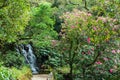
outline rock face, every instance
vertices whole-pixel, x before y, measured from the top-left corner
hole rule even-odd
[[[24,45],[20,44],[22,45],[18,46],[16,50],[18,51],[18,53],[22,54],[25,58],[25,62],[30,65],[31,69],[33,74],[38,74],[38,68],[36,64],[36,58],[33,52],[32,46],[30,44]]]

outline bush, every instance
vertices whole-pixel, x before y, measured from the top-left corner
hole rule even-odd
[[[14,78],[12,72],[7,68],[3,67],[0,67],[0,80],[16,80],[15,76]]]
[[[17,80],[30,80],[32,76],[31,70],[27,67],[24,66],[21,70],[15,69],[17,68],[12,68],[12,70],[11,71],[13,72],[14,78],[15,76]]]
[[[37,64],[41,67],[43,65],[49,66],[48,65],[53,68],[60,66],[60,62],[61,64],[60,60],[60,56],[61,58],[60,54],[56,53],[58,52],[51,48],[37,48],[36,54],[37,60]]]
[[[19,68],[23,66],[24,64],[24,58],[22,57],[23,56],[15,52],[11,51],[7,51],[7,54],[3,55],[2,57],[3,65],[7,67],[14,67]]]
[[[10,69],[11,68],[7,68],[2,66],[0,68],[0,80],[30,80],[32,76],[31,70],[27,67],[22,67],[22,69],[16,69],[15,67]]]

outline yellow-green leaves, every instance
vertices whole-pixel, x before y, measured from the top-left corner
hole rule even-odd
[[[2,7],[0,10],[0,27],[2,30],[0,32],[0,40],[3,40],[8,42],[12,42],[16,40],[18,36],[19,35],[23,34],[25,28],[28,23],[29,18],[30,16],[29,17],[29,12],[30,8],[29,7],[29,2],[28,4],[27,0],[20,0],[22,1],[14,0],[8,0],[5,7]]]

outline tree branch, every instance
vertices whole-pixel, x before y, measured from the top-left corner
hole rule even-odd
[[[77,36],[76,40],[77,48],[76,46],[75,50],[76,51],[78,50],[79,46],[79,38]],[[74,52],[72,59],[72,61],[73,61],[77,53],[75,52]]]
[[[27,38],[21,38],[18,40],[26,40],[33,39],[29,37]]]
[[[85,65],[85,67],[88,67],[92,65],[96,62],[98,58],[101,54],[99,51],[98,53],[94,60],[92,60],[94,61],[89,64]]]
[[[85,6],[84,6],[86,10],[90,10],[87,8],[87,1],[85,0],[83,0],[85,4]]]
[[[74,3],[69,0],[69,3],[73,5],[78,5],[80,4]]]

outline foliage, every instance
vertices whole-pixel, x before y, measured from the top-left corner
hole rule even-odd
[[[61,64],[62,63],[61,58],[62,56],[57,53],[58,52],[53,49],[51,49],[50,52],[48,61],[46,62],[50,67],[54,69],[58,68]]]
[[[86,80],[119,80],[120,68],[120,53],[120,28],[120,5],[119,7],[120,1],[118,0],[23,0],[19,1],[15,0],[1,0],[0,3],[0,58],[0,66],[16,67],[22,70],[19,70],[15,68],[9,69],[4,67],[0,67],[0,79],[3,80],[7,79],[10,80],[16,79],[21,80],[29,80],[31,76],[30,70],[26,67],[23,68],[24,63],[22,57],[14,52],[13,53],[14,48],[14,44],[19,43],[19,44],[24,43],[29,43],[29,42],[33,43],[34,48],[37,58],[39,66],[46,64],[55,70],[55,79],[59,80],[63,79],[73,80],[73,78],[76,80],[81,80],[79,79]],[[58,36],[60,40],[54,40],[57,39]],[[43,1],[49,1],[47,2],[41,2]],[[59,35],[56,35],[58,31]],[[67,68],[63,67],[67,65]]]
[[[66,66],[58,67],[57,68],[58,72],[61,73],[65,74],[69,73],[70,69],[69,66],[65,65]]]
[[[55,28],[53,28],[54,22],[54,18],[51,17],[53,17],[52,10],[53,12],[53,8],[51,8],[51,4],[46,2],[41,2],[43,3],[40,3],[38,7],[36,7],[32,8],[31,15],[32,13],[32,17],[29,23],[29,26],[26,30],[26,34],[24,34],[31,38],[33,39],[31,40],[35,45],[36,46],[41,46],[39,45],[43,46],[46,46],[50,44],[51,39],[55,38],[57,34],[53,29]]]
[[[28,4],[27,0],[18,1],[16,0],[11,0],[5,1],[7,0],[4,0],[0,1],[0,7],[1,5],[0,12],[0,46],[3,44],[1,43],[2,41],[11,42],[15,42],[18,38],[19,35],[23,34],[25,28],[28,22],[29,18],[29,9],[30,11],[29,6],[29,2]]]
[[[17,79],[13,77],[12,72],[8,69],[4,67],[0,67],[0,80],[15,80]]]
[[[54,72],[55,80],[64,80],[63,75],[58,73],[59,72]]]
[[[16,77],[17,80],[30,80],[32,76],[31,70],[27,67],[25,65],[24,68],[23,66],[21,70],[15,69],[17,68],[12,68],[12,70],[14,77]]]
[[[59,49],[61,53],[64,57],[65,62],[68,64],[69,64],[70,70],[70,76],[73,76],[73,70],[78,68],[79,67],[80,72],[79,72],[84,79],[87,73],[87,72],[85,71],[89,71],[91,72],[91,69],[96,68],[99,70],[99,67],[101,70],[101,67],[103,71],[99,71],[101,72],[99,74],[104,71],[105,68],[109,74],[109,69],[116,65],[118,66],[120,64],[114,64],[115,58],[119,60],[119,54],[112,54],[111,50],[118,49],[119,51],[118,47],[115,47],[116,43],[115,45],[114,40],[117,40],[119,32],[119,31],[116,30],[118,24],[115,23],[119,22],[115,19],[107,17],[96,17],[95,19],[93,15],[92,17],[92,14],[85,12],[77,10],[72,11],[74,12],[67,12],[60,18],[64,19],[64,22],[62,26],[62,30],[61,30],[60,34],[62,37],[61,41],[60,42],[60,47]],[[110,59],[107,63],[101,62],[103,58],[104,58],[107,57],[107,59]],[[100,64],[104,64],[101,66],[97,66],[97,61],[99,65]],[[71,77],[71,80],[72,80],[73,77]],[[88,73],[89,75],[90,73],[88,72]],[[109,58],[108,56],[109,54]],[[109,67],[108,65],[109,63]],[[97,73],[96,71],[95,73]],[[98,67],[95,67],[96,66]],[[84,73],[81,73],[82,72]]]
[[[38,64],[40,68],[42,65],[45,65],[45,62],[48,60],[50,52],[48,49],[44,48],[37,48],[36,52],[37,62],[37,66]]]
[[[86,38],[83,43],[85,43],[88,41],[86,40],[90,38],[90,41],[96,45],[100,44],[105,42],[106,43],[109,39],[115,37],[112,35],[116,34],[116,35],[120,33],[116,33],[116,28],[119,28],[115,26],[117,25],[113,25],[117,22],[117,20],[110,18],[99,17],[96,19],[93,18],[90,13],[86,13],[82,11],[80,11],[74,10],[72,14],[72,12],[70,13],[68,12],[65,14],[63,16],[65,20],[65,22],[64,20],[65,24],[63,24],[62,28],[66,31],[63,32],[66,32],[67,35],[63,36],[66,38],[66,37],[71,39],[75,39],[72,37],[77,37],[77,35],[76,36],[71,34],[71,33],[80,35],[80,37],[82,36]],[[66,28],[67,26],[67,30]],[[73,20],[75,21],[72,21]],[[77,30],[77,33],[76,32]]]
[[[30,80],[32,75],[31,72],[31,70],[27,67],[22,67],[22,69],[21,70],[14,68],[10,69],[2,66],[0,68],[0,80]]]
[[[7,51],[6,55],[3,55],[2,57],[3,65],[7,67],[11,67],[22,68],[20,67],[24,66],[24,58],[19,54],[15,52],[11,51]]]
[[[111,0],[113,1],[109,0],[105,1],[107,0],[97,0],[99,1],[92,0],[94,1],[90,3],[92,3],[91,6],[91,12],[95,15],[102,16],[106,16],[113,17],[117,18],[119,13],[120,13],[120,10],[119,12],[120,8],[119,5],[120,1],[118,0]],[[90,1],[89,0],[89,2],[90,2]],[[99,5],[99,6],[98,7],[98,5]]]
[[[61,61],[60,58],[61,56],[57,53],[58,52],[51,48],[39,48],[38,50],[37,48],[36,54],[37,60],[37,64],[42,68],[43,65],[46,66],[50,67],[54,69],[57,67],[59,67],[61,62],[59,61]]]

